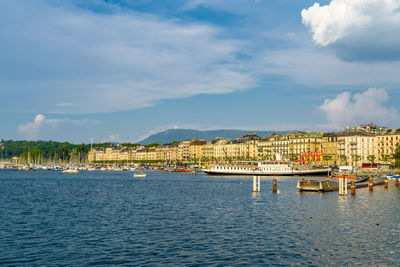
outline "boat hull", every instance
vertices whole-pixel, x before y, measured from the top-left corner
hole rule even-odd
[[[236,171],[216,170],[204,169],[203,172],[210,176],[302,176],[306,175],[308,176],[312,175],[319,176],[328,175],[329,171],[328,169],[305,170],[301,170],[285,171],[279,172],[251,171]]]

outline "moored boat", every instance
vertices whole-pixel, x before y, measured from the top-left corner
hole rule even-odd
[[[326,175],[330,172],[331,168],[309,168],[301,166],[295,166],[289,162],[279,161],[251,161],[247,162],[237,162],[229,164],[215,164],[202,170],[208,175],[239,175],[262,176],[288,176],[311,175]]]
[[[61,171],[61,173],[65,173],[72,174],[78,173],[80,172],[76,169],[68,169]]]
[[[139,171],[132,176],[137,177],[143,178],[147,176],[147,174],[142,172],[143,171]]]

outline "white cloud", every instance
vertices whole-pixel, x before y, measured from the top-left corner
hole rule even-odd
[[[37,140],[40,135],[41,135],[42,131],[45,127],[57,127],[61,125],[62,124],[74,125],[79,126],[85,124],[89,122],[90,121],[86,119],[82,120],[60,119],[50,119],[46,117],[46,116],[42,114],[37,114],[39,115],[36,115],[33,122],[25,123],[27,124],[22,124],[18,126],[18,131],[21,136],[29,140]]]
[[[325,128],[338,129],[342,129],[347,125],[351,125],[369,122],[373,122],[390,126],[397,126],[400,119],[400,117],[397,110],[393,107],[386,106],[385,103],[389,98],[389,97],[385,89],[371,88],[361,93],[352,94],[349,92],[344,92],[338,95],[333,99],[326,99],[320,107],[325,113],[328,125],[324,125]]]
[[[326,51],[321,48],[319,49],[296,49],[277,51],[269,51],[258,57],[254,64],[255,68],[254,72],[258,71],[267,74],[285,75],[289,77],[297,83],[313,86],[356,86],[393,87],[397,88],[400,81],[400,77],[397,72],[400,68],[400,61],[388,62],[374,62],[344,61],[339,59],[330,51]]]
[[[400,59],[400,14],[399,10],[400,6],[400,2],[396,0],[333,0],[327,5],[321,6],[318,2],[307,9],[303,9],[301,13],[303,23],[310,28],[315,43],[322,46],[330,46],[334,47],[341,58],[348,60],[395,60]]]
[[[234,56],[247,44],[242,41],[225,38],[222,30],[211,25],[190,23],[112,8],[106,13],[97,13],[67,5],[62,1],[32,0],[2,0],[0,4],[0,25],[8,25],[0,29],[0,39],[8,41],[0,43],[0,90],[8,91],[9,97],[22,100],[2,107],[39,112],[87,113],[108,112],[133,109],[149,106],[162,99],[189,97],[198,94],[226,93],[253,88],[257,83],[241,66],[239,60]],[[68,108],[72,102],[75,108]],[[35,102],[30,98],[34,94]]]
[[[58,103],[57,106],[60,107],[73,107],[78,105],[73,103],[67,102],[61,102],[63,103]]]

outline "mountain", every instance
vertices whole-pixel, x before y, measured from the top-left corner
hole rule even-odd
[[[171,143],[174,141],[183,141],[198,138],[203,139],[208,141],[212,140],[217,137],[222,138],[226,138],[232,140],[244,134],[248,134],[250,131],[246,130],[210,130],[202,131],[190,129],[170,129],[168,130],[154,134],[143,140],[137,143],[139,143],[143,145],[147,145],[152,143],[165,144]],[[260,137],[264,137],[273,133],[282,134],[286,134],[292,131],[252,131]]]

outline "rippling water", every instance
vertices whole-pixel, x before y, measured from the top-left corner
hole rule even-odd
[[[279,178],[278,183],[279,194],[272,194],[272,178],[261,178],[261,193],[252,193],[252,180],[248,178],[207,177],[203,175],[192,176],[188,174],[149,171],[147,178],[133,178],[131,172],[82,172],[78,174],[64,174],[54,171],[41,171],[25,172],[14,170],[0,170],[0,265],[35,265],[46,266],[65,265],[69,266],[84,265],[231,265],[381,265],[400,266],[400,190],[390,183],[388,191],[376,186],[372,194],[366,189],[358,189],[356,197],[339,197],[337,192],[323,194],[317,193],[297,193],[296,188],[297,178]]]

